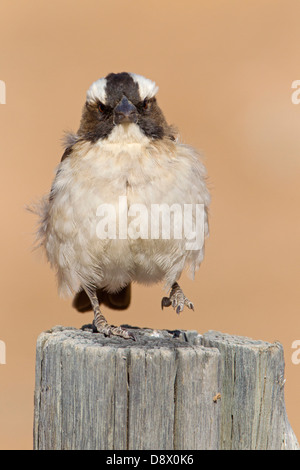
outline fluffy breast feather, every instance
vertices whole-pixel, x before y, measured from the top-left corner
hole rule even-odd
[[[205,235],[208,236],[207,209],[210,201],[206,183],[206,171],[196,151],[187,145],[166,140],[150,142],[147,138],[142,139],[133,127],[131,134],[127,132],[128,140],[124,142],[124,136],[115,135],[111,138],[93,144],[86,142],[77,142],[73,147],[73,151],[59,166],[51,193],[51,199],[47,198],[43,201],[39,235],[46,252],[48,259],[57,272],[59,290],[62,295],[68,295],[78,291],[81,285],[95,285],[114,292],[133,281],[147,283],[164,281],[168,287],[179,278],[184,266],[189,266],[192,277],[203,258],[203,249],[196,251],[185,251],[185,240],[98,239],[96,228],[99,219],[96,215],[98,207],[102,204],[113,204],[117,208],[120,196],[127,196],[128,205],[140,203],[148,207],[152,204],[191,204],[202,203],[205,207]]]

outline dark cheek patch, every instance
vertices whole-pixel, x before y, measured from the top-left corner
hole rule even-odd
[[[85,107],[83,113],[78,134],[82,140],[93,142],[93,143],[100,139],[103,139],[108,136],[111,132],[114,126],[112,113],[108,111],[100,112],[98,108],[100,103],[94,103],[92,104],[88,103]]]
[[[173,130],[167,123],[161,110],[157,104],[156,98],[149,99],[149,105],[147,109],[142,112],[140,118],[139,123],[140,127],[147,136],[153,139],[162,139],[166,137],[174,140]]]
[[[150,119],[144,118],[140,118],[138,122],[138,124],[141,129],[145,134],[147,136],[154,139],[162,139],[165,135],[163,127],[158,124]]]

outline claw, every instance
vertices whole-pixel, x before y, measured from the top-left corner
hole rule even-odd
[[[178,305],[176,311],[177,314],[181,314],[179,313],[183,310],[183,306],[182,305]]]
[[[188,299],[185,296],[180,287],[178,283],[174,283],[171,290],[170,295],[169,297],[163,297],[161,303],[161,305],[162,309],[171,305],[175,310],[177,314],[180,314],[183,310],[185,305],[190,309],[194,310],[194,306],[192,302]]]
[[[125,339],[132,339],[136,341],[135,337],[132,333],[121,327],[116,327],[109,324],[108,323],[103,315],[100,310],[99,301],[97,294],[95,289],[91,290],[85,289],[87,296],[88,296],[94,311],[94,319],[92,327],[93,327],[93,333],[101,333],[108,337],[115,336],[119,336]]]
[[[133,339],[131,340],[136,341],[136,337],[135,336],[132,332],[128,332],[129,338],[127,339]]]
[[[93,333],[99,333],[104,334],[105,337],[119,336],[125,339],[131,339],[134,341],[136,341],[135,335],[127,330],[123,328],[119,327],[113,327],[109,325],[104,327],[98,326],[98,329],[96,326],[94,320],[93,323]]]
[[[193,310],[194,312],[194,306],[192,302],[187,299],[185,299],[185,306],[186,304],[188,308]]]

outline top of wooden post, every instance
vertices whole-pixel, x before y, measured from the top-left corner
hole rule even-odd
[[[41,334],[37,342],[35,408],[35,449],[44,449],[227,449],[298,449],[298,444],[287,417],[284,400],[284,358],[282,345],[277,342],[273,343],[211,331],[202,335],[195,331],[179,331],[157,330],[126,327],[134,333],[136,341],[92,333],[91,325],[85,329],[80,329],[58,326]]]

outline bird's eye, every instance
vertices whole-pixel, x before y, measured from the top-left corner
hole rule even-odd
[[[103,113],[105,109],[105,107],[103,103],[99,102],[98,108],[101,113]]]
[[[149,102],[146,98],[143,102],[143,108],[146,109],[149,107]]]

